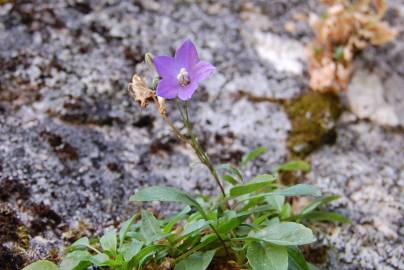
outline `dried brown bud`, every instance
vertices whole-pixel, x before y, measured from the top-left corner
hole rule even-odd
[[[128,84],[128,90],[129,94],[134,100],[139,102],[141,106],[142,107],[146,107],[149,101],[152,101],[154,96],[155,96],[155,92],[148,88],[142,77],[138,76],[140,75],[135,74],[132,78],[132,82]]]
[[[167,109],[165,99],[161,97],[157,97],[159,108],[160,114],[165,115],[167,115]]]

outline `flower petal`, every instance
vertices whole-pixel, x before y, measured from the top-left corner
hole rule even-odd
[[[189,40],[187,40],[176,50],[175,59],[179,68],[184,68],[188,70],[190,70],[192,66],[196,64],[199,60],[198,54],[195,45]]]
[[[180,86],[176,80],[172,80],[171,78],[161,79],[157,87],[157,96],[162,97],[166,99],[172,99],[176,98],[179,91]]]
[[[198,83],[197,83],[193,82],[195,83],[190,83],[190,84],[184,87],[180,87],[179,91],[178,92],[178,96],[181,100],[185,101],[191,99],[191,98],[197,89],[198,87]]]
[[[199,82],[205,79],[211,75],[212,74],[213,74],[216,69],[214,66],[209,63],[205,61],[200,61],[195,65],[193,67],[190,75],[191,81],[195,82]]]
[[[176,78],[177,74],[178,74],[179,70],[176,64],[176,62],[174,58],[169,56],[158,56],[154,58],[154,63],[156,67],[158,74],[159,72],[160,77],[165,78],[171,77]]]

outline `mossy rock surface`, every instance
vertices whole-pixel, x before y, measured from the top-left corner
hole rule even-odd
[[[336,141],[337,135],[335,128],[336,123],[342,111],[339,97],[333,94],[325,94],[313,92],[309,92],[309,93],[289,102],[285,103],[285,108],[292,125],[292,130],[289,134],[287,142],[287,145],[292,154],[296,156],[302,157],[306,156],[323,145],[326,144],[332,144]]]

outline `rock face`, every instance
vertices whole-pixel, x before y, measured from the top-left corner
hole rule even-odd
[[[404,117],[403,110],[404,92],[401,90],[404,82],[404,80],[396,74],[388,77],[384,84],[379,76],[368,71],[364,71],[360,70],[355,74],[350,85],[347,95],[350,106],[353,113],[362,119],[368,119],[379,125],[394,127],[404,126]]]
[[[191,38],[199,47],[200,57],[215,64],[219,70],[197,93],[191,104],[191,117],[198,125],[197,130],[215,162],[237,162],[243,153],[257,146],[266,146],[270,151],[252,167],[247,168],[247,174],[258,171],[265,172],[287,159],[287,136],[292,127],[282,106],[264,100],[269,97],[291,99],[306,89],[302,51],[304,41],[310,39],[310,30],[304,22],[296,20],[296,31],[286,33],[283,25],[317,8],[317,1],[255,1],[251,4],[224,0],[209,4],[205,1],[38,1],[0,6],[0,201],[16,213],[16,222],[28,231],[31,249],[42,257],[53,247],[59,247],[81,234],[100,232],[103,228],[116,225],[138,208],[128,203],[128,198],[139,187],[157,184],[169,184],[189,190],[217,192],[204,167],[189,165],[196,159],[191,150],[178,142],[153,108],[142,110],[129,99],[126,88],[134,71],[145,75],[146,67],[142,63],[144,54],[149,51],[155,54],[169,54],[186,38]],[[333,207],[351,218],[354,224],[330,231],[330,240],[336,251],[322,268],[327,269],[403,269],[402,229],[404,162],[404,137],[402,131],[390,131],[356,119],[347,111],[337,125],[338,138],[335,145],[322,148],[312,155],[313,171],[306,180],[319,184],[324,191],[342,195],[344,200]],[[393,109],[402,117],[402,94],[397,89],[404,72],[403,51],[398,49],[402,41],[393,44],[391,50],[372,51],[364,56],[363,64],[376,63],[385,74],[397,74],[388,79],[382,76],[386,100],[393,99],[398,106]],[[392,10],[391,23],[402,26],[403,18],[399,6]],[[22,260],[19,256],[7,253],[14,243],[9,238],[2,246],[0,253]],[[239,94],[240,90],[262,98],[262,102],[254,102]],[[274,56],[281,50],[283,62],[278,65]],[[167,211],[167,207],[154,206],[161,211]],[[269,41],[277,41],[272,47]],[[17,239],[23,239],[21,232]]]

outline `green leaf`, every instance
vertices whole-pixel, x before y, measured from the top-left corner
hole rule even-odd
[[[163,231],[165,233],[169,233],[177,222],[185,218],[187,214],[191,211],[191,208],[187,205],[183,210],[172,217],[169,218],[167,224],[164,226]]]
[[[134,195],[130,197],[130,201],[156,201],[173,202],[177,202],[186,204],[195,207],[206,219],[207,217],[203,209],[198,202],[185,192],[172,187],[158,186],[148,187],[140,190]]]
[[[241,160],[241,164],[244,165],[249,162],[254,160],[268,151],[269,150],[265,147],[259,147],[244,155]]]
[[[106,232],[100,239],[100,243],[103,249],[103,250],[113,252],[111,253],[116,254],[117,246],[117,239],[116,234],[113,230]]]
[[[264,174],[256,177],[247,183],[245,184],[236,186],[230,189],[230,196],[235,197],[251,193],[266,187],[270,186],[272,182],[276,181],[276,177],[272,175],[268,174]]]
[[[82,237],[84,238],[81,238],[76,241],[70,246],[70,250],[81,249],[85,249],[89,247],[90,245],[89,239],[86,237]]]
[[[293,196],[321,196],[321,192],[319,188],[319,187],[313,185],[305,184],[300,184],[285,188],[278,189],[270,194],[274,195]]]
[[[262,193],[258,195],[248,197],[240,199],[241,200],[248,200],[260,198],[270,196],[276,195],[289,196],[321,196],[321,192],[319,188],[317,186],[306,184],[300,184],[289,187],[283,188],[281,188],[271,192],[266,193]]]
[[[119,232],[119,241],[120,245],[122,245],[128,231],[131,225],[132,225],[135,220],[136,216],[132,216],[132,217],[123,223],[122,222],[121,228]]]
[[[174,202],[178,202],[183,203],[197,208],[201,206],[189,195],[183,191],[177,189],[172,187],[158,186],[154,186],[152,187],[148,187],[140,190],[134,195],[130,197],[130,201],[155,201]]]
[[[133,239],[132,242],[122,244],[119,249],[119,252],[123,254],[125,261],[128,262],[140,251],[143,245],[143,243],[135,239]]]
[[[203,231],[201,230],[209,225],[209,223],[205,220],[196,220],[196,221],[189,223],[188,223],[184,226],[184,230],[182,231],[181,236],[185,236],[190,234],[196,231]]]
[[[345,223],[349,224],[352,221],[350,219],[340,214],[334,212],[322,211],[313,211],[305,215],[299,216],[299,218],[306,220],[326,221],[338,222]]]
[[[297,160],[295,161],[291,161],[287,163],[281,165],[277,167],[276,171],[302,171],[307,172],[311,170],[311,165],[306,162],[301,160]]]
[[[341,197],[338,195],[332,195],[328,196],[315,200],[303,208],[301,212],[300,211],[300,215],[304,215],[309,213],[311,212],[320,206],[327,204],[331,202],[339,199]]]
[[[82,250],[78,250],[67,254],[60,264],[60,270],[85,270],[87,267],[91,266],[90,260],[91,254],[86,251]]]
[[[106,266],[108,261],[110,260],[109,256],[103,253],[100,253],[90,257],[90,260],[94,265],[99,266]]]
[[[290,204],[288,203],[287,203],[282,206],[281,214],[280,212],[281,219],[286,219],[290,217],[292,213],[292,208]]]
[[[237,185],[239,182],[232,176],[228,174],[225,174],[223,177],[224,180],[229,183],[233,185]]]
[[[211,251],[201,252],[197,252],[191,255],[185,259],[180,261],[175,267],[174,270],[203,270],[207,269],[207,268],[211,262],[216,251],[212,250]]]
[[[59,268],[52,262],[45,260],[41,260],[36,262],[35,262],[29,265],[22,269],[23,270],[59,270]]]
[[[143,210],[142,213],[142,217],[140,231],[146,242],[146,244],[149,244],[158,239],[159,239],[162,234],[162,232],[158,222],[154,215],[148,211]]]
[[[217,229],[218,229],[219,233],[224,234],[225,234],[236,228],[243,222],[244,218],[243,219],[238,217],[225,221],[220,223]]]
[[[232,176],[236,176],[239,180],[238,182],[243,181],[243,177],[239,169],[233,165],[229,163],[225,163],[227,164],[222,164],[216,168],[223,173],[223,172],[227,172],[226,173],[224,173]]]
[[[157,252],[162,250],[162,249],[166,247],[163,245],[150,245],[152,246],[148,246],[142,249],[134,256],[132,260],[134,260],[135,264],[139,267],[141,267],[147,260],[150,256],[152,256],[157,253]]]
[[[257,240],[264,241],[277,245],[283,246],[296,245],[301,245],[311,243],[315,241],[312,231],[308,228],[301,224],[296,223],[292,222],[280,222],[266,227],[256,232],[252,232],[248,235],[252,238]]]
[[[283,205],[285,201],[285,197],[280,195],[275,195],[271,196],[267,196],[265,199],[268,205],[272,206],[278,213],[281,212],[282,208]]]
[[[287,247],[275,246],[268,244],[259,243],[254,241],[249,244],[247,250],[247,255],[248,261],[252,269],[253,270],[288,270],[288,260]]]
[[[310,270],[308,265],[303,255],[298,248],[294,246],[289,246],[288,249],[289,266],[288,270]]]

